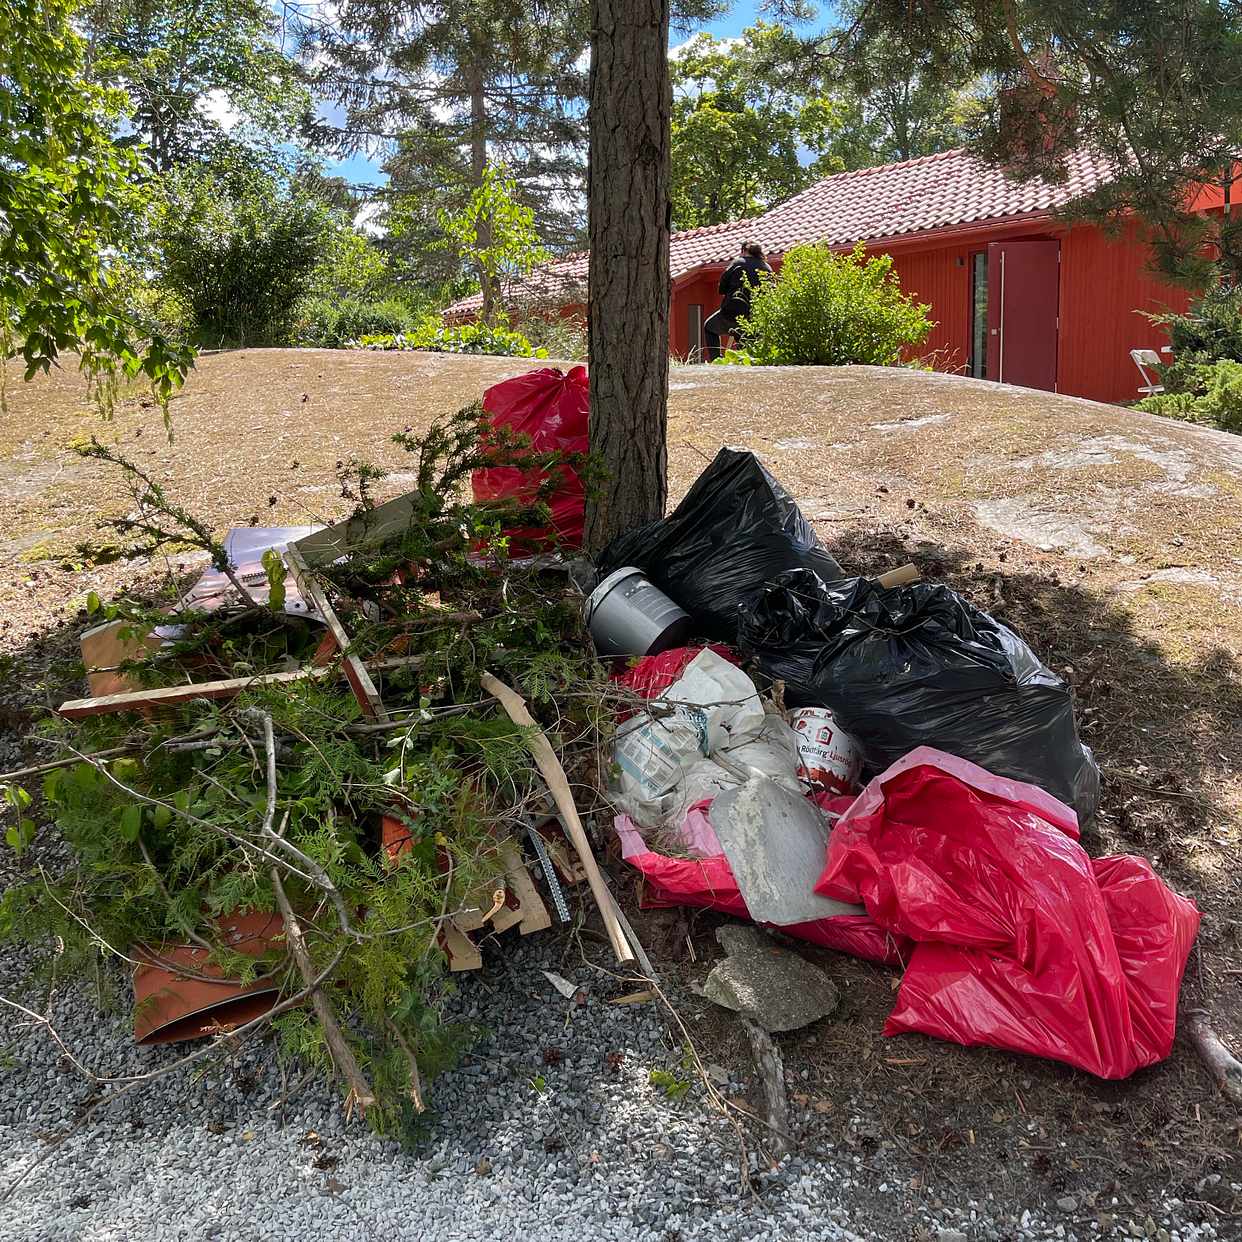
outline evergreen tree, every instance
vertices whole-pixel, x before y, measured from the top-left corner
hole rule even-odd
[[[1112,180],[1067,209],[1067,213],[1112,227],[1128,216],[1138,216],[1152,232],[1158,268],[1172,278],[1200,286],[1215,267],[1235,275],[1242,272],[1242,231],[1236,211],[1206,215],[1189,210],[1203,184],[1216,184],[1234,199],[1233,177],[1242,148],[1242,6],[1234,0],[1104,0],[1088,5],[1060,0],[855,0],[840,32],[804,43],[804,59],[824,71],[849,72],[864,91],[875,78],[868,49],[890,45],[919,80],[954,87],[981,77],[989,86],[971,144],[981,157],[1011,169],[1018,176],[1064,180],[1067,154],[1085,148],[1113,164]],[[772,0],[771,8],[786,16],[807,7],[800,0]]]
[[[570,249],[582,242],[587,130],[585,108],[590,31],[588,0],[340,0],[330,20],[303,20],[300,31],[304,49],[313,60],[315,88],[341,105],[345,115],[333,132],[322,131],[342,152],[362,150],[382,154],[389,182],[385,198],[408,201],[402,205],[402,238],[392,241],[406,270],[425,272],[430,284],[451,276],[451,256],[443,249],[437,209],[461,212],[481,186],[488,163],[504,163],[523,203],[533,209],[539,235],[552,249]],[[678,14],[685,23],[708,19],[725,7],[719,0],[679,0]],[[498,295],[496,285],[485,277],[482,292],[490,308]],[[433,191],[436,210],[419,207]],[[481,237],[486,245],[487,220],[480,221]]]
[[[310,112],[310,99],[299,64],[278,45],[278,17],[265,0],[96,0],[81,11],[80,22],[87,37],[89,74],[97,81],[125,92],[130,102],[128,125],[144,140],[148,162],[161,174],[187,163],[206,163],[236,145],[270,152],[296,135]]]

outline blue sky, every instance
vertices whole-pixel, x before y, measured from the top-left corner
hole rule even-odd
[[[325,165],[325,173],[342,176],[354,184],[381,184],[387,180],[375,161],[363,155],[356,155],[344,160],[328,160]],[[738,0],[732,7],[730,13],[703,28],[719,38],[736,35],[760,18],[757,0]],[[339,110],[327,104],[321,106],[322,115],[332,120],[334,112],[339,119]],[[671,40],[675,43],[682,42],[686,36],[674,33]]]

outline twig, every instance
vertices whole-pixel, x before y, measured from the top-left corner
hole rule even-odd
[[[416,1054],[403,1036],[397,1025],[391,1019],[386,1018],[387,1025],[393,1036],[400,1046],[407,1059],[410,1080],[409,1095],[415,1111],[419,1113],[424,1112],[426,1107],[422,1092],[422,1084]]]
[[[367,1108],[374,1107],[377,1101],[372,1089],[365,1077],[341,1028],[335,1012],[316,978],[314,967],[305,943],[302,929],[290,905],[277,868],[273,867],[271,873],[277,903],[285,923],[286,939],[295,962],[306,983],[310,998],[334,1063],[350,1087],[349,1099],[364,1116]]]
[[[1196,1051],[1208,1069],[1222,1094],[1234,1105],[1242,1105],[1242,1064],[1220,1039],[1210,1025],[1207,1012],[1195,1009],[1188,1014],[1187,1032]]]
[[[144,859],[153,874],[157,886],[166,903],[171,907],[174,903],[164,883],[161,875],[140,835],[139,835],[137,843]],[[201,936],[192,930],[187,932],[187,936],[193,942],[209,952],[214,952],[213,946]]]

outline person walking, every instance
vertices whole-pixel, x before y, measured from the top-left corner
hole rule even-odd
[[[772,269],[766,261],[761,244],[753,241],[747,241],[742,244],[739,256],[725,270],[720,279],[718,290],[722,297],[721,307],[704,322],[703,329],[707,344],[707,360],[711,362],[722,355],[721,338],[728,334],[738,346],[744,344],[738,321],[749,313],[754,289],[758,287],[763,273],[771,274]]]

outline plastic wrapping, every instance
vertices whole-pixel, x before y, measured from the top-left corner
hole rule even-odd
[[[694,857],[670,857],[649,848],[640,826],[627,815],[618,815],[613,823],[622,845],[623,858],[644,876],[643,903],[645,907],[688,906],[713,910],[745,919],[751,917],[710,819],[711,798],[704,798],[687,807],[678,826],[682,848]],[[813,943],[879,963],[896,964],[908,958],[911,945],[905,938],[891,936],[866,916],[852,915],[827,918],[782,927],[778,930]],[[613,679],[643,697],[655,698],[671,689],[705,648],[687,646],[640,659]],[[821,795],[815,801],[831,814],[840,814],[851,804],[853,798]],[[708,649],[727,660],[733,656],[727,647],[713,646]],[[791,773],[797,757],[792,749],[788,760]],[[737,756],[744,757],[749,747],[741,744]],[[768,718],[774,724],[784,724],[776,717]]]
[[[627,816],[618,816],[615,821],[624,859],[644,877],[642,904],[645,909],[682,906],[712,910],[750,921],[750,916],[726,858],[710,825],[707,800],[690,807],[681,831],[686,846],[702,857],[671,857],[649,849],[639,829]],[[909,958],[912,945],[907,938],[887,932],[866,915],[841,915],[775,928],[783,934],[880,964],[898,965]]]
[[[883,770],[918,746],[930,746],[966,758],[993,773],[1037,785],[1074,806],[1084,823],[1096,812],[1100,778],[1092,753],[1078,738],[1069,686],[1041,662],[1018,635],[941,584],[922,583],[885,589],[862,577],[825,583],[810,572],[794,570],[780,576],[743,607],[738,637],[744,652],[755,657],[765,674],[785,680],[787,702],[831,707],[838,723],[858,744],[870,771]]]
[[[598,559],[599,580],[622,566],[633,565],[693,617],[703,637],[732,641],[736,640],[738,604],[782,571],[797,567],[811,569],[827,581],[841,576],[840,567],[819,544],[811,526],[784,489],[752,453],[723,448],[670,516],[628,532],[609,543]]]
[[[1078,843],[1074,812],[1039,788],[998,778],[957,757],[922,747],[872,781],[833,829],[825,868],[815,890],[836,900],[864,902],[868,915],[884,930],[917,941],[884,1033],[916,1031],[968,1045],[983,1044],[1064,1061],[1104,1078],[1122,1078],[1169,1055],[1175,1034],[1178,991],[1200,916],[1193,903],[1168,889],[1143,859],[1126,856],[1091,860]]]
[[[540,368],[495,385],[485,391],[482,404],[491,426],[508,428],[514,433],[529,437],[531,450],[543,452],[585,453],[588,449],[589,392],[586,367],[578,366],[565,373],[555,368]],[[555,543],[572,549],[582,545],[586,497],[581,479],[571,467],[562,466],[562,484],[547,503],[551,514],[551,529],[524,529],[507,531],[514,551],[525,553],[539,551]],[[544,472],[505,466],[476,471],[471,478],[475,501],[503,498],[530,500],[545,477]]]

